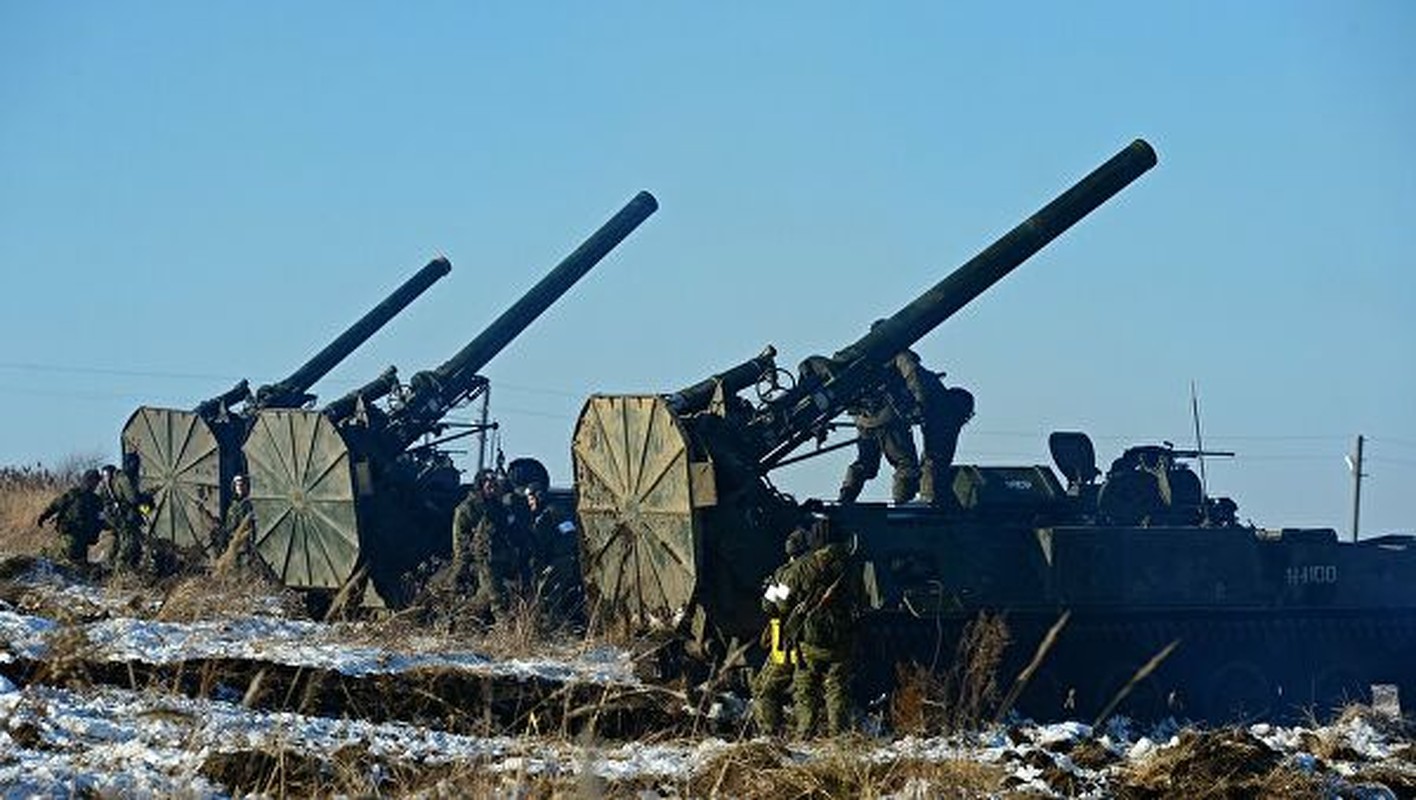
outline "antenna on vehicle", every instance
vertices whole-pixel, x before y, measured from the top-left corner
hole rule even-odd
[[[1195,383],[1193,378],[1190,383],[1190,394],[1193,422],[1195,431],[1197,456],[1202,492],[1203,496],[1208,497],[1204,457],[1204,448],[1202,440],[1201,427],[1197,395]]]

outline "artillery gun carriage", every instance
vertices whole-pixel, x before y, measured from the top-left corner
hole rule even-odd
[[[255,542],[259,556],[289,588],[329,593],[349,587],[362,588],[364,603],[398,605],[408,598],[404,577],[430,557],[449,553],[452,510],[466,493],[445,444],[472,432],[449,433],[448,413],[483,396],[489,381],[478,372],[658,208],[656,199],[642,191],[462,349],[437,368],[418,372],[403,386],[392,370],[321,409],[270,408],[259,412],[242,451],[251,477],[251,500],[256,522]]]
[[[287,378],[251,391],[247,380],[189,410],[144,406],[137,409],[126,422],[121,434],[121,447],[125,460],[136,460],[139,488],[153,496],[154,506],[148,522],[148,534],[186,548],[211,549],[214,531],[230,501],[230,479],[244,471],[241,448],[257,414],[264,409],[301,407],[316,401],[309,391],[324,376],[452,268],[444,257],[432,260]]]
[[[1416,553],[1408,536],[1342,544],[1331,530],[1263,530],[1238,524],[1234,502],[1208,496],[1183,461],[1200,455],[1161,445],[1131,448],[1101,477],[1090,440],[1079,433],[1057,433],[1049,443],[1064,481],[1048,466],[957,465],[949,473],[956,506],[800,503],[772,485],[772,470],[843,446],[823,444],[858,397],[882,388],[889,362],[1157,163],[1150,146],[1139,139],[854,343],[829,358],[811,356],[793,379],[784,379],[773,350],[675,394],[593,395],[585,404],[572,441],[585,591],[593,616],[632,633],[662,635],[691,665],[717,661],[757,638],[765,622],[758,607],[764,580],[780,561],[784,536],[810,512],[825,514],[854,536],[871,601],[861,625],[861,680],[872,694],[889,686],[898,663],[912,662],[946,671],[964,626],[984,611],[1004,614],[1013,640],[998,674],[1007,682],[1042,651],[1041,667],[1024,687],[1015,707],[1036,717],[1097,716],[1116,705],[1138,714],[1170,713],[1217,719],[1325,708],[1344,697],[1359,698],[1371,683],[1396,683],[1407,696],[1416,696]]]

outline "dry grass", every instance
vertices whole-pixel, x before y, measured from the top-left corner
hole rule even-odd
[[[329,755],[311,755],[289,746],[211,754],[200,771],[235,794],[254,793],[270,796],[331,796],[522,797],[531,798],[653,796],[728,797],[746,800],[781,800],[785,798],[876,798],[883,797],[974,798],[996,794],[1004,788],[1006,774],[1001,767],[962,760],[928,761],[908,759],[879,763],[863,758],[858,742],[800,762],[781,746],[761,741],[729,746],[685,779],[642,777],[613,783],[593,775],[594,747],[583,747],[580,773],[529,774],[523,771],[495,771],[483,762],[426,765],[392,761],[371,753],[363,746],[349,746]]]
[[[189,575],[177,578],[165,595],[154,618],[165,621],[194,621],[249,616],[263,616],[277,612],[284,618],[300,618],[304,612],[304,601],[294,592],[254,571],[228,570],[205,575]]]
[[[17,555],[39,555],[56,544],[57,537],[52,527],[41,528],[35,524],[36,518],[53,499],[75,483],[75,475],[83,470],[77,467],[61,470],[53,470],[37,465],[33,467],[0,467],[0,554]]]
[[[1150,757],[1121,770],[1114,783],[1117,796],[1123,798],[1162,798],[1166,797],[1221,798],[1282,797],[1295,799],[1324,797],[1321,778],[1283,764],[1281,755],[1243,729],[1229,728],[1203,732],[1187,730],[1180,734],[1178,744],[1160,750]]]
[[[923,735],[977,729],[991,719],[999,704],[998,672],[1011,638],[1006,622],[1002,616],[985,612],[964,627],[950,671],[941,676],[917,664],[897,666],[897,687],[891,698],[889,719],[893,730],[900,733]]]

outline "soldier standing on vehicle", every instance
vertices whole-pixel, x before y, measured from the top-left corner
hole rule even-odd
[[[837,498],[842,503],[852,503],[857,499],[867,481],[875,477],[879,471],[882,453],[893,467],[892,500],[897,504],[909,502],[917,495],[920,482],[919,457],[906,419],[897,408],[900,398],[906,395],[901,377],[897,371],[891,370],[883,374],[883,386],[860,397],[849,410],[858,434],[856,459],[848,467]]]
[[[752,690],[754,715],[759,732],[766,735],[777,735],[782,725],[782,707],[790,694],[794,672],[800,659],[800,653],[794,643],[785,640],[782,625],[800,591],[795,574],[807,547],[807,531],[798,526],[786,538],[784,548],[788,560],[776,569],[768,581],[762,601],[762,609],[769,619],[760,643],[767,652],[767,657],[753,681]]]
[[[96,491],[101,479],[98,470],[90,469],[83,473],[78,486],[68,490],[52,501],[37,518],[36,525],[42,527],[50,518],[54,518],[61,545],[61,554],[71,565],[84,569],[88,567],[88,548],[96,542],[103,525],[102,518],[103,504]]]
[[[920,424],[922,439],[919,492],[920,499],[935,506],[957,506],[957,500],[946,480],[955,454],[961,429],[974,414],[974,399],[971,393],[960,387],[947,387],[942,383],[943,373],[936,373],[922,366],[918,355],[907,348],[893,358],[892,367],[901,377],[910,399],[910,420]]]
[[[821,517],[812,524],[810,543],[814,549],[801,559],[793,578],[799,596],[784,624],[789,640],[797,643],[801,656],[793,676],[793,702],[798,736],[805,738],[813,735],[824,705],[828,733],[833,736],[843,734],[850,726],[850,687],[855,653],[855,627],[863,591],[860,571],[847,547],[829,520]]]

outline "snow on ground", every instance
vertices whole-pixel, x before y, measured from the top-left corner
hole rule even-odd
[[[464,735],[405,723],[333,718],[247,708],[229,701],[100,687],[72,690],[37,684],[19,686],[0,675],[0,797],[99,795],[224,797],[228,790],[203,774],[202,767],[213,755],[287,750],[322,759],[351,746],[384,763],[478,768],[516,782],[521,776],[596,777],[609,781],[684,781],[737,744],[710,737],[687,741],[588,746],[554,737]],[[0,603],[0,663],[44,659],[54,634],[65,629],[80,630],[88,642],[87,659],[160,665],[206,659],[244,659],[362,676],[431,668],[462,670],[497,676],[605,684],[637,684],[628,653],[607,647],[555,657],[496,660],[472,651],[452,649],[436,638],[402,637],[397,647],[368,644],[369,632],[355,625],[308,622],[271,615],[177,623],[133,618],[134,601],[68,581],[60,574],[39,574],[42,591],[103,610],[108,618],[66,625]],[[1076,778],[1084,796],[1106,796],[1109,779],[1183,746],[1179,726],[1173,722],[1145,728],[1115,718],[1099,729],[1077,722],[1042,725],[1022,723],[968,735],[863,739],[851,755],[869,763],[976,761],[1006,770],[1015,791],[1057,796],[1044,772],[1059,770]],[[1283,727],[1260,723],[1243,730],[1301,772],[1336,776],[1332,794],[1353,796],[1343,777],[1356,780],[1374,764],[1416,778],[1412,744],[1376,714],[1355,714],[1323,728]],[[833,744],[785,744],[784,759],[796,765],[823,759]],[[1080,758],[1081,748],[1099,748],[1105,758]],[[723,712],[737,719],[745,710],[739,702]]]
[[[232,703],[114,689],[93,689],[83,693],[35,685],[19,691],[11,684],[0,693],[0,786],[5,796],[66,795],[78,790],[129,796],[187,794],[203,797],[223,796],[224,790],[205,779],[199,770],[210,754],[294,749],[308,756],[328,756],[351,745],[385,760],[430,766],[484,764],[491,770],[522,774],[576,775],[586,771],[608,780],[686,776],[727,744],[717,739],[678,745],[627,744],[595,750],[548,739],[497,736],[483,737],[452,734],[418,726],[251,710]]]
[[[138,796],[185,795],[222,798],[226,790],[202,775],[201,765],[215,753],[293,750],[310,757],[326,757],[351,746],[389,763],[478,767],[514,778],[521,775],[576,776],[590,774],[611,782],[642,780],[685,781],[732,744],[716,738],[655,744],[633,742],[616,746],[587,747],[553,738],[457,735],[419,726],[252,710],[227,702],[106,688],[75,691],[35,685],[22,689],[0,683],[0,785],[4,797],[67,796],[77,792]],[[1094,736],[1091,727],[1077,722],[1051,725],[1022,725],[982,734],[921,739],[909,738],[865,746],[860,757],[880,764],[907,759],[935,762],[964,759],[1003,766],[1014,775],[1016,790],[1054,795],[1030,754],[1066,749]],[[1330,737],[1359,759],[1385,759],[1408,743],[1394,743],[1368,721],[1355,719],[1320,730],[1254,725],[1248,731],[1301,766],[1305,753],[1295,750],[1305,735]],[[1157,745],[1151,736],[1169,736],[1164,726],[1132,741],[1127,724],[1109,726],[1095,738],[1121,759],[1111,767],[1087,769],[1058,754],[1054,763],[1090,785],[1105,788],[1108,773],[1177,745],[1174,735]],[[801,763],[824,757],[829,744],[791,744],[787,758]],[[1348,775],[1362,764],[1347,764]]]
[[[432,668],[454,669],[521,679],[537,678],[551,681],[626,684],[636,683],[629,653],[611,648],[593,648],[566,658],[492,660],[476,652],[436,651],[436,640],[409,640],[410,649],[398,650],[351,641],[358,633],[352,626],[262,617],[257,617],[177,623],[119,617],[72,626],[83,633],[93,649],[86,655],[95,661],[136,662],[159,665],[202,659],[246,659],[296,667],[325,669],[352,676],[393,673]],[[48,638],[60,627],[55,621],[14,611],[0,601],[0,664],[18,658],[41,660],[48,649]]]
[[[41,560],[16,583],[46,594],[52,608],[83,607],[102,610],[108,618],[70,625],[83,633],[92,649],[85,652],[91,660],[161,665],[203,659],[247,659],[294,667],[324,669],[352,676],[396,673],[424,669],[452,669],[511,678],[603,684],[637,684],[630,655],[619,649],[598,647],[557,657],[493,660],[473,651],[448,650],[446,642],[435,637],[404,637],[397,648],[367,644],[367,634],[356,624],[334,624],[282,618],[278,613],[191,622],[167,622],[131,617],[136,596],[108,591],[70,580]],[[0,664],[19,658],[42,660],[50,637],[59,627],[58,621],[23,613],[0,599]],[[279,611],[279,603],[272,599],[271,611]]]

